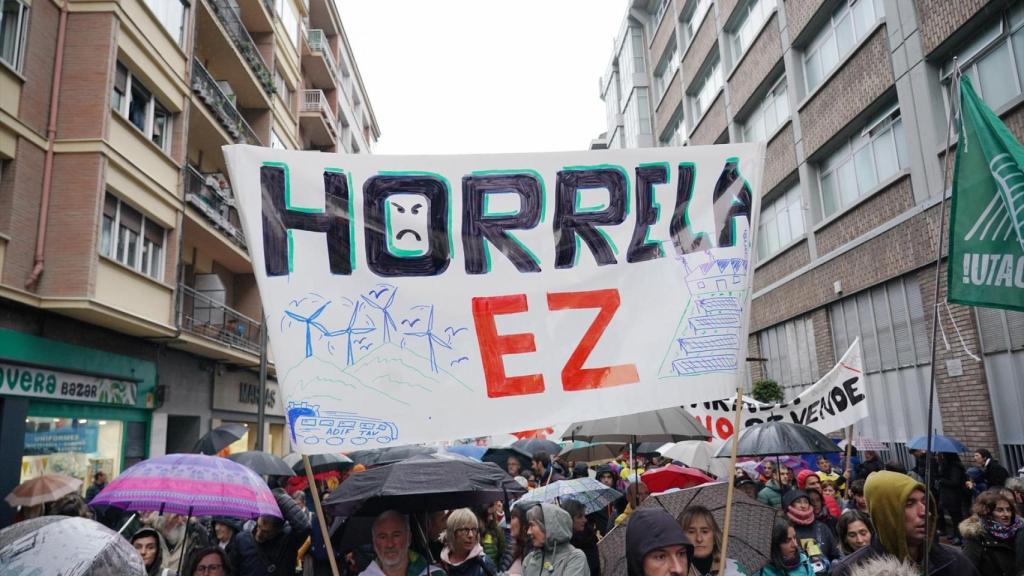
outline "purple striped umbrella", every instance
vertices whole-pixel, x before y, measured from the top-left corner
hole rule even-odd
[[[223,516],[237,518],[255,518],[263,514],[282,517],[274,496],[263,479],[249,468],[223,458],[198,454],[173,454],[143,461],[129,468],[107,485],[92,501],[93,505],[105,504],[131,511],[154,511],[195,516]]]

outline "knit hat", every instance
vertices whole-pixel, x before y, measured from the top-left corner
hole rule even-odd
[[[651,507],[638,509],[631,514],[626,525],[626,552],[628,576],[643,576],[643,559],[649,553],[658,549],[676,545],[682,545],[686,547],[688,557],[692,557],[693,547],[679,524],[673,516],[663,509]]]
[[[801,498],[809,499],[807,492],[800,490],[789,490],[783,497],[783,508],[784,510],[788,508],[797,500]]]
[[[797,476],[797,480],[798,488],[802,490],[806,488],[806,482],[809,477],[815,475],[815,473],[806,469],[799,472]]]

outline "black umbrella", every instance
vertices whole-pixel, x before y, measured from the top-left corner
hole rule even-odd
[[[583,440],[591,442],[623,442],[627,443],[646,442],[676,442],[688,440],[706,440],[710,438],[708,431],[690,414],[680,407],[671,407],[659,410],[575,423],[570,426],[563,435],[563,439]]]
[[[427,455],[436,453],[437,449],[433,447],[414,445],[399,446],[379,448],[357,451],[349,453],[349,456],[354,463],[361,464],[368,467],[389,464],[402,461],[411,457],[421,455]]]
[[[555,442],[546,439],[536,438],[528,438],[516,441],[511,446],[520,450],[532,456],[539,452],[544,452],[551,456],[556,456],[561,450],[561,446]]]
[[[324,472],[335,470],[340,471],[352,467],[355,463],[349,458],[344,455],[338,454],[317,454],[309,456],[311,468],[314,474]],[[297,475],[305,475],[305,466],[300,455],[298,460],[291,468]]]
[[[635,452],[638,454],[659,454],[660,456],[659,448],[665,444],[665,442],[659,442],[643,442],[637,445]]]
[[[193,449],[193,453],[199,453],[207,455],[216,455],[226,447],[242,438],[248,432],[248,428],[242,424],[234,423],[230,423],[215,428],[202,437],[195,445]]]
[[[258,451],[247,451],[229,455],[227,458],[249,468],[261,475],[270,476],[294,476],[295,474],[292,469],[285,461],[274,455]]]
[[[795,454],[826,453],[835,453],[843,451],[832,440],[822,433],[811,427],[789,422],[777,421],[751,426],[744,429],[739,433],[737,456],[777,456]],[[732,446],[731,442],[725,442],[716,453],[715,457],[730,457]]]
[[[737,561],[745,569],[745,573],[753,574],[769,561],[771,554],[771,535],[774,522],[779,510],[755,501],[738,490],[733,493],[732,517],[728,547],[728,557]],[[728,483],[719,482],[649,497],[640,508],[661,507],[678,519],[686,508],[692,505],[699,505],[708,509],[720,527],[724,525]],[[625,560],[625,534],[628,529],[628,521],[611,531],[598,545],[601,561],[601,574],[605,576],[625,576],[627,572]]]
[[[508,500],[526,493],[524,489],[495,464],[462,459],[439,458],[428,455],[420,455],[389,465],[371,469],[350,477],[331,493],[323,504],[326,511],[334,516],[374,516],[386,510],[394,509],[404,513],[413,513],[490,504],[497,500]]]
[[[521,470],[525,470],[530,468],[532,459],[530,454],[518,448],[510,446],[508,447],[493,447],[488,449],[484,454],[481,460],[484,462],[492,462],[498,465],[502,469],[507,471],[507,463],[509,457],[514,457],[519,461]]]

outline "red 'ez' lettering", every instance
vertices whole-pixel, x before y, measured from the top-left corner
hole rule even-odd
[[[472,298],[472,309],[481,355],[488,397],[516,396],[544,392],[543,376],[539,374],[510,377],[506,376],[502,359],[502,355],[535,352],[536,348],[533,333],[498,335],[494,315],[527,312],[528,305],[525,293],[505,296]],[[635,363],[595,368],[582,368],[621,304],[617,288],[584,292],[549,293],[547,297],[549,310],[598,308],[599,312],[562,369],[561,378],[564,391],[575,391],[601,388],[639,382],[639,375]]]

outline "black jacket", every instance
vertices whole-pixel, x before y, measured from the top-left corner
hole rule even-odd
[[[297,552],[310,534],[311,527],[308,517],[283,490],[277,489],[274,494],[283,516],[287,524],[276,537],[263,543],[256,542],[253,532],[241,532],[234,538],[229,556],[236,576],[281,576],[293,573],[297,562]]]
[[[936,544],[931,547],[929,562],[929,571],[928,576],[988,576],[980,574],[968,558],[954,547],[940,544]],[[870,545],[860,549],[833,565],[830,576],[850,576],[854,568],[871,559],[880,556],[890,556],[877,540],[872,540]]]
[[[883,464],[880,459],[876,457],[875,459],[869,461],[865,460],[856,465],[855,470],[855,479],[866,479],[869,474],[883,470]]]
[[[983,471],[985,481],[989,488],[999,487],[1003,487],[1006,481],[1009,477],[1009,473],[1006,468],[993,458],[989,460]]]
[[[831,562],[839,558],[841,554],[835,537],[829,526],[819,520],[815,520],[813,524],[802,526],[793,524],[798,542],[809,539],[813,539],[819,546],[823,555]]]
[[[941,463],[936,483],[941,506],[946,509],[959,509],[966,495],[966,488],[965,484],[967,479],[966,471],[961,462],[955,461],[946,461]]]
[[[972,516],[960,524],[959,528],[964,541],[963,550],[964,554],[975,566],[980,574],[987,576],[1016,576],[1024,573],[1024,565],[1018,565],[1016,557],[1016,547],[1024,546],[1024,529],[1018,531],[1016,539],[1012,541],[1000,541],[993,537],[985,528],[977,516]]]

